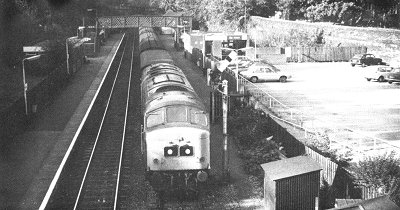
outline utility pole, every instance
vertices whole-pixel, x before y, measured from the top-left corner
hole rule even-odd
[[[228,82],[227,80],[223,80],[222,83],[223,93],[222,98],[222,102],[223,122],[223,138],[224,136],[223,143],[223,175],[225,178],[229,178],[229,159],[228,140],[227,126],[228,108]]]

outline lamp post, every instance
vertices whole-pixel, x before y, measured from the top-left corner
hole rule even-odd
[[[98,28],[97,13],[97,9],[87,9],[88,12],[92,12],[95,11],[95,35],[94,48],[94,52],[96,52],[96,46],[97,38]]]
[[[70,54],[69,56],[69,51],[68,42],[69,38],[67,38],[65,43],[66,45],[66,55],[67,59],[66,57],[67,61],[67,72],[69,76],[70,73],[69,60]]]
[[[26,61],[31,61],[39,59],[41,55],[33,55],[35,56],[28,57],[23,59],[22,61],[23,73],[22,71],[23,75],[23,80],[24,92],[23,90],[24,95],[25,107],[25,111],[26,117],[28,114],[28,110],[27,95],[28,85],[26,81],[25,66],[25,61],[28,60]]]

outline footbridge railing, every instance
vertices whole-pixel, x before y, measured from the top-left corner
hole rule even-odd
[[[192,28],[192,16],[150,16],[132,15],[129,16],[109,16],[99,17],[98,20],[99,28],[122,28],[145,27],[173,27],[171,28],[183,27]]]

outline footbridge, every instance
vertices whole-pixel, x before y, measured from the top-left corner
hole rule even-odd
[[[98,28],[123,28],[146,27],[162,27],[181,28],[185,27],[189,31],[191,31],[192,25],[192,16],[154,16],[132,15],[128,16],[110,16],[98,17],[97,20]]]

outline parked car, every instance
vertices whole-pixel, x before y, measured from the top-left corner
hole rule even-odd
[[[381,58],[378,58],[373,55],[374,54],[365,53],[367,54],[359,54],[355,55],[352,59],[350,59],[351,66],[360,65],[364,67],[366,66],[373,65],[380,65],[384,64],[384,63]]]
[[[228,66],[229,68],[234,69],[237,67],[240,69],[246,68],[248,67],[250,63],[254,62],[253,60],[245,56],[238,56],[235,61],[231,61],[231,62]]]
[[[287,81],[288,78],[289,80],[292,76],[286,72],[282,71],[274,66],[264,62],[254,62],[245,70],[239,72],[242,76],[254,83],[260,81],[279,81],[283,83]]]
[[[367,81],[376,80],[379,82],[383,82],[386,81],[385,78],[387,74],[393,70],[393,67],[387,66],[380,66],[376,67],[376,66],[366,72],[364,76],[365,77]]]
[[[393,83],[394,82],[400,82],[400,66],[399,68],[395,68],[390,72],[386,75],[385,80],[387,80],[389,84]]]

